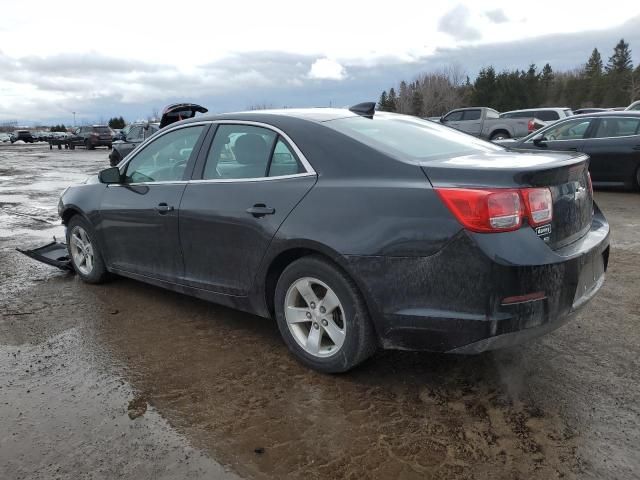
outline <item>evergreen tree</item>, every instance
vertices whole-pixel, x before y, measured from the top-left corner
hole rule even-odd
[[[597,48],[594,49],[585,66],[585,73],[587,77],[592,78],[596,77],[601,75],[603,71],[603,64],[601,56]]]
[[[474,83],[474,91],[472,97],[472,104],[479,106],[491,106],[494,102],[496,91],[496,75],[494,67],[491,66],[481,69]]]
[[[384,91],[383,91],[381,95],[378,103],[377,108],[380,111],[386,111],[387,105],[387,94],[386,90]]]
[[[614,48],[614,53],[610,58],[605,68],[606,68],[607,73],[613,72],[620,73],[624,73],[632,71],[633,67],[632,62],[631,51],[628,44],[622,38]]]
[[[419,117],[423,117],[423,109],[424,109],[422,93],[419,89],[414,89],[412,94],[411,103],[411,114]]]
[[[629,104],[632,97],[633,81],[633,67],[631,53],[628,42],[627,44],[622,38],[615,47],[613,55],[610,57],[605,69],[607,73],[605,102],[611,106],[625,106]]]
[[[393,87],[392,87],[389,92],[387,99],[387,106],[386,111],[392,112],[396,112],[397,110],[397,98],[396,93]]]

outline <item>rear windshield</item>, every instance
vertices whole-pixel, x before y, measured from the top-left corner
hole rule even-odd
[[[502,147],[487,142],[434,122],[403,115],[388,115],[376,113],[373,119],[358,116],[329,121],[324,123],[328,127],[355,139],[395,158],[402,160],[409,160],[417,162],[451,156],[458,156],[476,153],[503,151]]]
[[[95,132],[102,133],[106,133],[110,134],[111,132],[108,126],[99,126],[97,127],[93,127],[93,131]]]

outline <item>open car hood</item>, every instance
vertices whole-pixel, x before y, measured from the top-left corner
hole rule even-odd
[[[199,105],[191,103],[179,103],[167,106],[163,111],[160,123],[160,128],[163,128],[175,122],[187,119],[194,117],[198,113],[206,113],[208,109]]]

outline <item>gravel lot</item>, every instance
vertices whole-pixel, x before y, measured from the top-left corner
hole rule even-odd
[[[31,260],[14,251],[15,247],[35,247],[64,234],[56,215],[57,197],[66,186],[108,166],[107,150],[51,150],[45,145],[0,145],[0,478],[140,478],[376,478],[637,479],[640,464],[640,193],[598,190],[595,198],[612,225],[612,248],[607,282],[597,297],[576,320],[545,337],[520,348],[467,357],[403,352],[382,352],[351,373],[337,376],[319,375],[298,365],[288,354],[273,322],[122,278],[98,287],[84,284],[75,277]]]

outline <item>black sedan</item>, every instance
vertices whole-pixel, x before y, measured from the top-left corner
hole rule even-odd
[[[524,138],[514,141],[502,141],[497,143],[517,150],[562,151],[582,152],[590,156],[590,171],[592,179],[595,183],[605,185],[622,185],[629,189],[640,189],[640,112],[626,111],[608,111],[608,112],[580,115],[559,121]]]
[[[347,109],[282,110],[203,116],[171,124],[143,143],[119,165],[105,170],[88,183],[68,188],[60,198],[59,213],[66,228],[70,263],[84,281],[97,284],[115,273],[274,319],[290,351],[306,365],[324,372],[343,372],[368,358],[378,347],[464,353],[474,353],[518,343],[557,328],[594,297],[604,280],[609,248],[609,225],[593,200],[587,168],[589,158],[579,153],[516,153],[437,124],[412,117],[374,111],[371,103]],[[63,246],[46,247],[52,264],[64,255]]]

